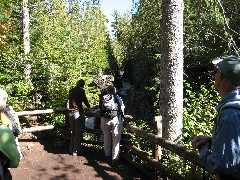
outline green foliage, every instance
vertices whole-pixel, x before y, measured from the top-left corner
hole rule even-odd
[[[97,106],[100,90],[93,85],[92,86],[93,78],[100,73],[111,72],[108,59],[109,45],[109,37],[106,31],[105,21],[107,20],[100,10],[99,4],[88,1],[81,2],[77,1],[53,0],[47,1],[35,0],[37,1],[29,1],[30,24],[31,50],[30,54],[26,57],[22,57],[21,53],[22,49],[21,41],[19,44],[19,39],[22,40],[21,25],[21,4],[10,2],[6,8],[11,15],[5,17],[4,22],[9,21],[9,30],[15,30],[8,34],[12,39],[5,38],[3,43],[7,44],[10,48],[7,54],[1,51],[0,58],[1,63],[0,67],[1,73],[0,80],[1,86],[9,92],[9,104],[13,104],[15,111],[65,107],[68,97],[68,92],[76,83],[80,78],[85,79],[86,85],[85,90],[91,106]],[[49,120],[43,123],[54,124],[56,122],[64,121],[64,117],[48,115],[44,117]],[[27,65],[28,67],[29,77],[26,76]],[[13,13],[9,10],[13,10],[19,13]],[[8,32],[4,29],[4,33]],[[12,40],[15,35],[15,40]]]
[[[18,1],[16,2],[12,0],[2,0],[0,3],[0,52],[8,52],[13,50],[10,48],[18,48],[20,38],[20,34],[17,33],[19,33],[21,28],[20,27],[18,21],[20,16],[19,16],[18,12],[19,12],[21,8],[20,7],[21,1]]]
[[[207,180],[211,180],[215,177],[214,176],[201,168],[195,165],[181,157],[175,154],[170,151],[166,150],[164,150],[165,152],[164,151],[165,156],[163,158],[162,156],[162,161],[165,166],[169,168],[171,172],[174,172],[179,174],[185,178],[187,180],[202,180],[204,176],[204,172],[205,174],[205,179]]]
[[[115,19],[113,23],[114,33],[114,38],[112,43],[114,55],[117,60],[120,69],[124,70],[123,78],[128,79],[132,87],[132,88],[125,100],[127,107],[127,113],[134,115],[137,118],[145,120],[143,121],[148,121],[154,117],[158,108],[158,105],[159,75],[160,53],[161,32],[159,24],[160,24],[161,14],[158,13],[161,11],[161,0],[150,1],[139,1],[139,5],[134,15],[127,13],[122,16],[116,12],[114,14]],[[135,105],[137,101],[138,106]]]
[[[184,114],[182,138],[180,143],[188,149],[192,149],[191,144],[193,138],[197,135],[211,136],[211,134],[213,123],[212,119],[216,116],[216,112],[215,108],[217,104],[220,100],[220,98],[215,89],[214,81],[207,85],[202,85],[198,91],[194,91],[189,83],[185,81],[184,86],[185,84],[184,91],[185,89],[184,100]],[[193,164],[181,157],[170,151],[163,149],[164,153],[162,160],[163,164],[168,167],[171,171],[182,175],[187,179],[199,179],[199,180],[203,178],[203,170],[199,167]],[[214,177],[210,174],[206,172],[206,179],[211,179]]]
[[[133,136],[130,140],[131,143],[140,149],[146,152],[150,155],[152,155],[152,144],[148,141],[143,138],[137,136]],[[151,127],[150,129],[149,123],[148,125],[145,121],[141,120],[131,120],[129,123],[129,124],[137,127],[150,133],[154,132],[153,131]]]
[[[0,70],[0,80],[1,88],[5,89],[7,92],[9,96],[8,101],[8,103],[14,107],[17,112],[21,109],[26,108],[31,100],[31,97],[29,97],[29,94],[31,90],[29,85],[25,78],[23,71],[24,67],[23,66],[23,57],[12,54],[2,53],[0,57],[0,65],[1,63]]]
[[[209,66],[211,66],[211,60],[217,57],[228,55],[239,55],[239,35],[240,29],[236,22],[239,21],[239,15],[238,17],[239,11],[240,1],[233,0],[235,1],[201,0],[199,1],[185,0],[184,25],[184,57],[185,71],[188,75],[189,81],[196,81],[193,83],[198,83],[201,85],[203,82],[208,83],[210,80],[206,78],[208,75]]]
[[[214,84],[212,81],[208,86],[202,85],[199,91],[197,92],[193,92],[191,87],[189,83],[185,83],[185,87],[184,110],[184,119],[183,138],[182,140],[184,145],[190,148],[192,139],[197,135],[202,135],[211,136],[211,129],[213,125],[213,123],[212,119],[215,117],[216,113],[215,108],[220,99],[215,89]]]

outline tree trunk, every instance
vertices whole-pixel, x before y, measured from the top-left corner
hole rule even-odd
[[[23,18],[23,37],[24,53],[26,55],[28,55],[30,51],[30,42],[29,27],[29,17],[28,4],[28,0],[23,0],[22,14]]]
[[[162,48],[161,67],[161,73],[160,96],[160,113],[162,117],[163,127],[163,138],[170,140],[174,142],[177,142],[181,136],[183,123],[182,124],[183,114],[183,15],[184,5],[183,0],[163,0],[162,5],[162,43],[161,50]]]
[[[22,10],[23,26],[23,41],[24,51],[25,59],[27,59],[30,52],[30,43],[29,26],[29,17],[28,4],[28,0],[23,0]],[[28,83],[28,85],[32,86],[31,77],[31,64],[30,64],[26,62],[24,64],[24,72],[26,79]]]

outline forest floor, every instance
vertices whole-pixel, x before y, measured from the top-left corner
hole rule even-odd
[[[69,141],[59,138],[54,133],[49,130],[39,132],[31,133],[24,133],[20,136],[19,140],[23,157],[20,162],[18,168],[14,168],[10,169],[12,176],[13,180],[31,180],[35,179],[46,180],[91,180],[95,179],[114,180],[118,180],[122,179],[129,180],[143,180],[150,178],[134,167],[123,159],[120,159],[120,162],[118,166],[112,166],[110,162],[108,162],[104,155],[102,147],[83,145],[84,154],[80,156],[73,156],[69,154]]]

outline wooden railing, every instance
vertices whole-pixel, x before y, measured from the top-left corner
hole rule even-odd
[[[124,122],[124,131],[121,142],[122,146],[120,156],[139,169],[148,175],[152,179],[171,179],[175,180],[188,179],[205,179],[205,173],[202,178],[198,177],[202,173],[197,173],[198,178],[193,178],[196,173],[196,167],[204,172],[203,168],[200,162],[199,155],[192,151],[187,149],[180,145],[167,140],[156,135],[148,132],[137,127]],[[175,172],[166,166],[159,157],[154,154],[151,156],[146,152],[137,147],[131,143],[130,144],[131,138],[136,136],[140,137],[148,142],[152,143],[153,147],[159,146],[164,151],[169,151],[177,156],[181,157],[185,161],[187,161],[190,166],[193,172],[187,172],[190,174],[194,174],[188,176]],[[66,108],[62,108],[58,109],[54,109],[29,111],[16,112],[18,116],[29,116],[50,113],[67,114],[70,110]],[[103,132],[99,129],[92,129],[86,128],[84,132],[94,134],[101,136]],[[101,141],[88,140],[84,140],[84,143],[103,146],[103,142]],[[129,115],[125,115],[124,118],[127,119],[132,118]],[[27,133],[26,129],[22,131]],[[40,128],[35,130],[42,130]],[[52,125],[49,129],[53,128]],[[154,152],[156,153],[156,148]]]

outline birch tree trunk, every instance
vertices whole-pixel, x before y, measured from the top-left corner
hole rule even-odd
[[[163,131],[163,137],[174,142],[177,142],[181,136],[183,123],[182,121],[183,117],[183,16],[184,4],[183,0],[162,0],[162,25],[161,23],[162,30],[162,42],[161,73],[160,96],[160,113],[162,117],[162,121],[163,123],[162,127]]]
[[[30,51],[30,42],[29,27],[29,17],[28,4],[28,0],[23,0],[22,14],[23,18],[23,37],[24,53],[26,55],[28,55]]]

